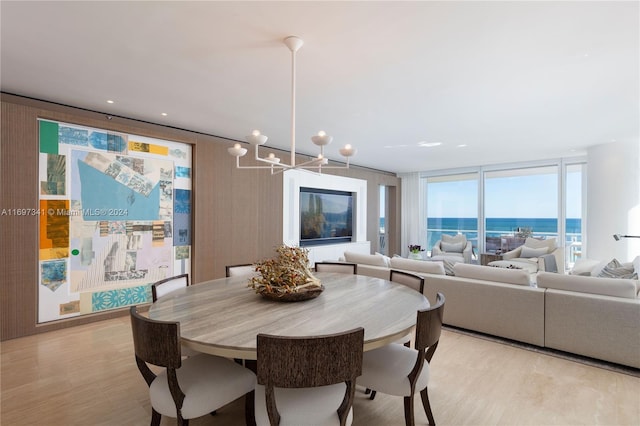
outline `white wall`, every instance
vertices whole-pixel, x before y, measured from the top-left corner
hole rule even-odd
[[[587,180],[587,250],[586,257],[609,262],[613,257],[622,262],[629,261],[640,254],[640,239],[622,239],[616,242],[612,236],[617,233],[633,235],[640,235],[640,143],[637,141],[608,143],[591,147],[588,151]]]
[[[303,170],[288,170],[283,173],[283,243],[291,246],[299,244],[300,234],[299,187],[308,187],[351,192],[355,194],[353,231],[354,235],[351,243],[344,243],[320,246],[307,247],[309,251],[309,259],[312,264],[317,261],[330,260],[337,260],[346,251],[370,254],[370,242],[366,240],[367,236],[367,181],[363,180],[332,175],[325,175]]]

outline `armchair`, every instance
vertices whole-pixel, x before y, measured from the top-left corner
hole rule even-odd
[[[541,240],[527,237],[523,245],[503,254],[501,259],[509,261],[537,265],[537,271],[557,272],[564,269],[564,265],[563,252],[562,248],[557,246],[555,238]]]
[[[435,243],[431,253],[431,257],[439,256],[448,259],[466,263],[472,263],[473,249],[472,242],[467,240],[465,235],[459,234],[454,236],[443,234],[440,240]]]

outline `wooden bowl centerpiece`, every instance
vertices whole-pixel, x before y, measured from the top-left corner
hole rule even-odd
[[[288,302],[300,301],[315,298],[324,290],[324,286],[310,271],[308,265],[308,250],[298,247],[293,247],[282,245],[276,249],[277,257],[263,260],[255,264],[255,269],[259,274],[250,279],[249,286],[264,297],[272,300]]]

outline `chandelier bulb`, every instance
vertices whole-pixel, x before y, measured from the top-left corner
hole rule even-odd
[[[318,132],[318,136],[321,136],[322,137],[326,135],[326,132],[322,130]]]
[[[350,157],[356,154],[357,150],[353,148],[350,144],[346,144],[344,147],[339,150],[340,154],[346,157]]]
[[[252,133],[253,136],[258,136],[260,135],[260,131],[258,130],[253,130]]]

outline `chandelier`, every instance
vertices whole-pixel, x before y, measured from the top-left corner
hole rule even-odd
[[[292,54],[291,107],[291,142],[290,151],[291,155],[289,164],[283,163],[274,153],[270,153],[265,157],[261,157],[259,153],[259,147],[265,144],[268,137],[255,130],[245,138],[247,142],[255,147],[255,160],[261,163],[267,163],[263,165],[251,166],[240,165],[240,157],[244,156],[249,151],[238,143],[228,149],[229,154],[236,157],[236,168],[241,169],[271,169],[271,174],[283,171],[289,169],[316,169],[320,174],[323,168],[338,169],[349,168],[349,158],[355,154],[356,150],[348,144],[343,147],[339,150],[340,154],[346,159],[346,164],[339,166],[328,166],[328,160],[324,155],[324,146],[330,144],[333,138],[321,130],[317,135],[311,137],[312,142],[319,147],[320,151],[318,155],[310,160],[296,165],[295,119],[296,105],[296,53],[304,43],[303,40],[295,36],[289,36],[284,39],[284,44],[288,47]]]

